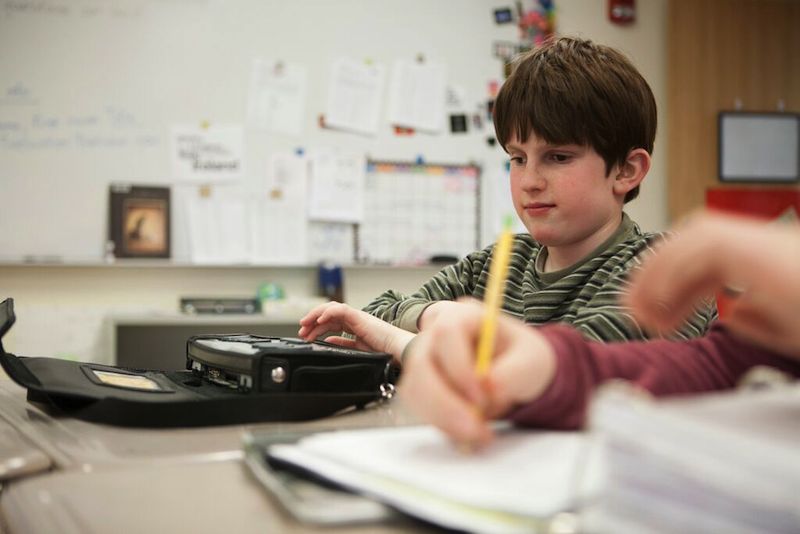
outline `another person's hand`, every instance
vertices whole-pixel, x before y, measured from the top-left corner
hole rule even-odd
[[[338,334],[327,337],[326,341],[347,347],[361,350],[391,353],[398,360],[407,343],[413,338],[414,334],[396,327],[367,313],[338,302],[330,302],[318,306],[313,309],[300,320],[299,337],[307,341],[312,341],[327,333]],[[355,336],[354,340],[340,335],[343,332]]]
[[[687,316],[698,299],[710,296],[727,287],[742,290],[725,321],[732,330],[751,341],[786,355],[800,358],[800,229],[786,225],[772,224],[721,214],[703,213],[689,219],[679,230],[679,235],[663,244],[655,255],[647,259],[641,269],[632,276],[632,284],[627,300],[635,315],[645,326],[658,331],[669,331]]]
[[[487,419],[503,416],[514,406],[537,398],[549,385],[555,370],[555,358],[553,348],[537,330],[515,319],[500,314],[496,331],[495,350],[488,375],[482,381],[476,374],[475,365],[477,344],[484,315],[484,306],[474,301],[460,301],[418,335],[406,353],[399,390],[405,404],[421,418],[437,426],[457,442],[483,444],[492,439]]]

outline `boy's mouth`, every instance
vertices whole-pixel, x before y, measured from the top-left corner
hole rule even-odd
[[[556,204],[536,202],[524,204],[523,208],[527,214],[532,215],[541,215],[549,212]]]

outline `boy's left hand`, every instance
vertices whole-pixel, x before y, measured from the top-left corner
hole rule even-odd
[[[334,333],[338,334],[343,332],[354,335],[356,339],[352,339],[338,335],[327,336],[326,341],[359,350],[385,352],[393,355],[395,359],[399,359],[400,355],[408,342],[413,338],[414,334],[396,327],[363,311],[354,308],[348,305],[336,302],[331,302],[315,307],[299,321],[301,326],[298,332],[298,336],[307,341],[312,341],[327,333]]]

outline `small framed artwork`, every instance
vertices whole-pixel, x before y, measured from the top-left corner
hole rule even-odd
[[[512,9],[509,7],[500,8],[494,9],[494,19],[496,24],[507,24],[513,22],[514,19]]]
[[[116,258],[170,258],[170,187],[136,186],[111,184],[109,194],[109,238],[113,245],[113,253]]]
[[[467,116],[464,114],[451,114],[450,117],[450,123],[451,133],[463,133],[467,132]]]

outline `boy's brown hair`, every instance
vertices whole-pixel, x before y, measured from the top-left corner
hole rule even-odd
[[[632,149],[642,148],[652,155],[657,123],[656,103],[649,85],[629,60],[617,50],[582,39],[563,37],[548,42],[517,58],[512,73],[504,83],[494,103],[494,120],[497,137],[504,150],[513,133],[522,142],[526,141],[531,133],[551,144],[575,144],[592,147],[605,161],[607,176],[615,164],[623,164]],[[639,186],[626,194],[624,201],[628,202],[638,196]]]

